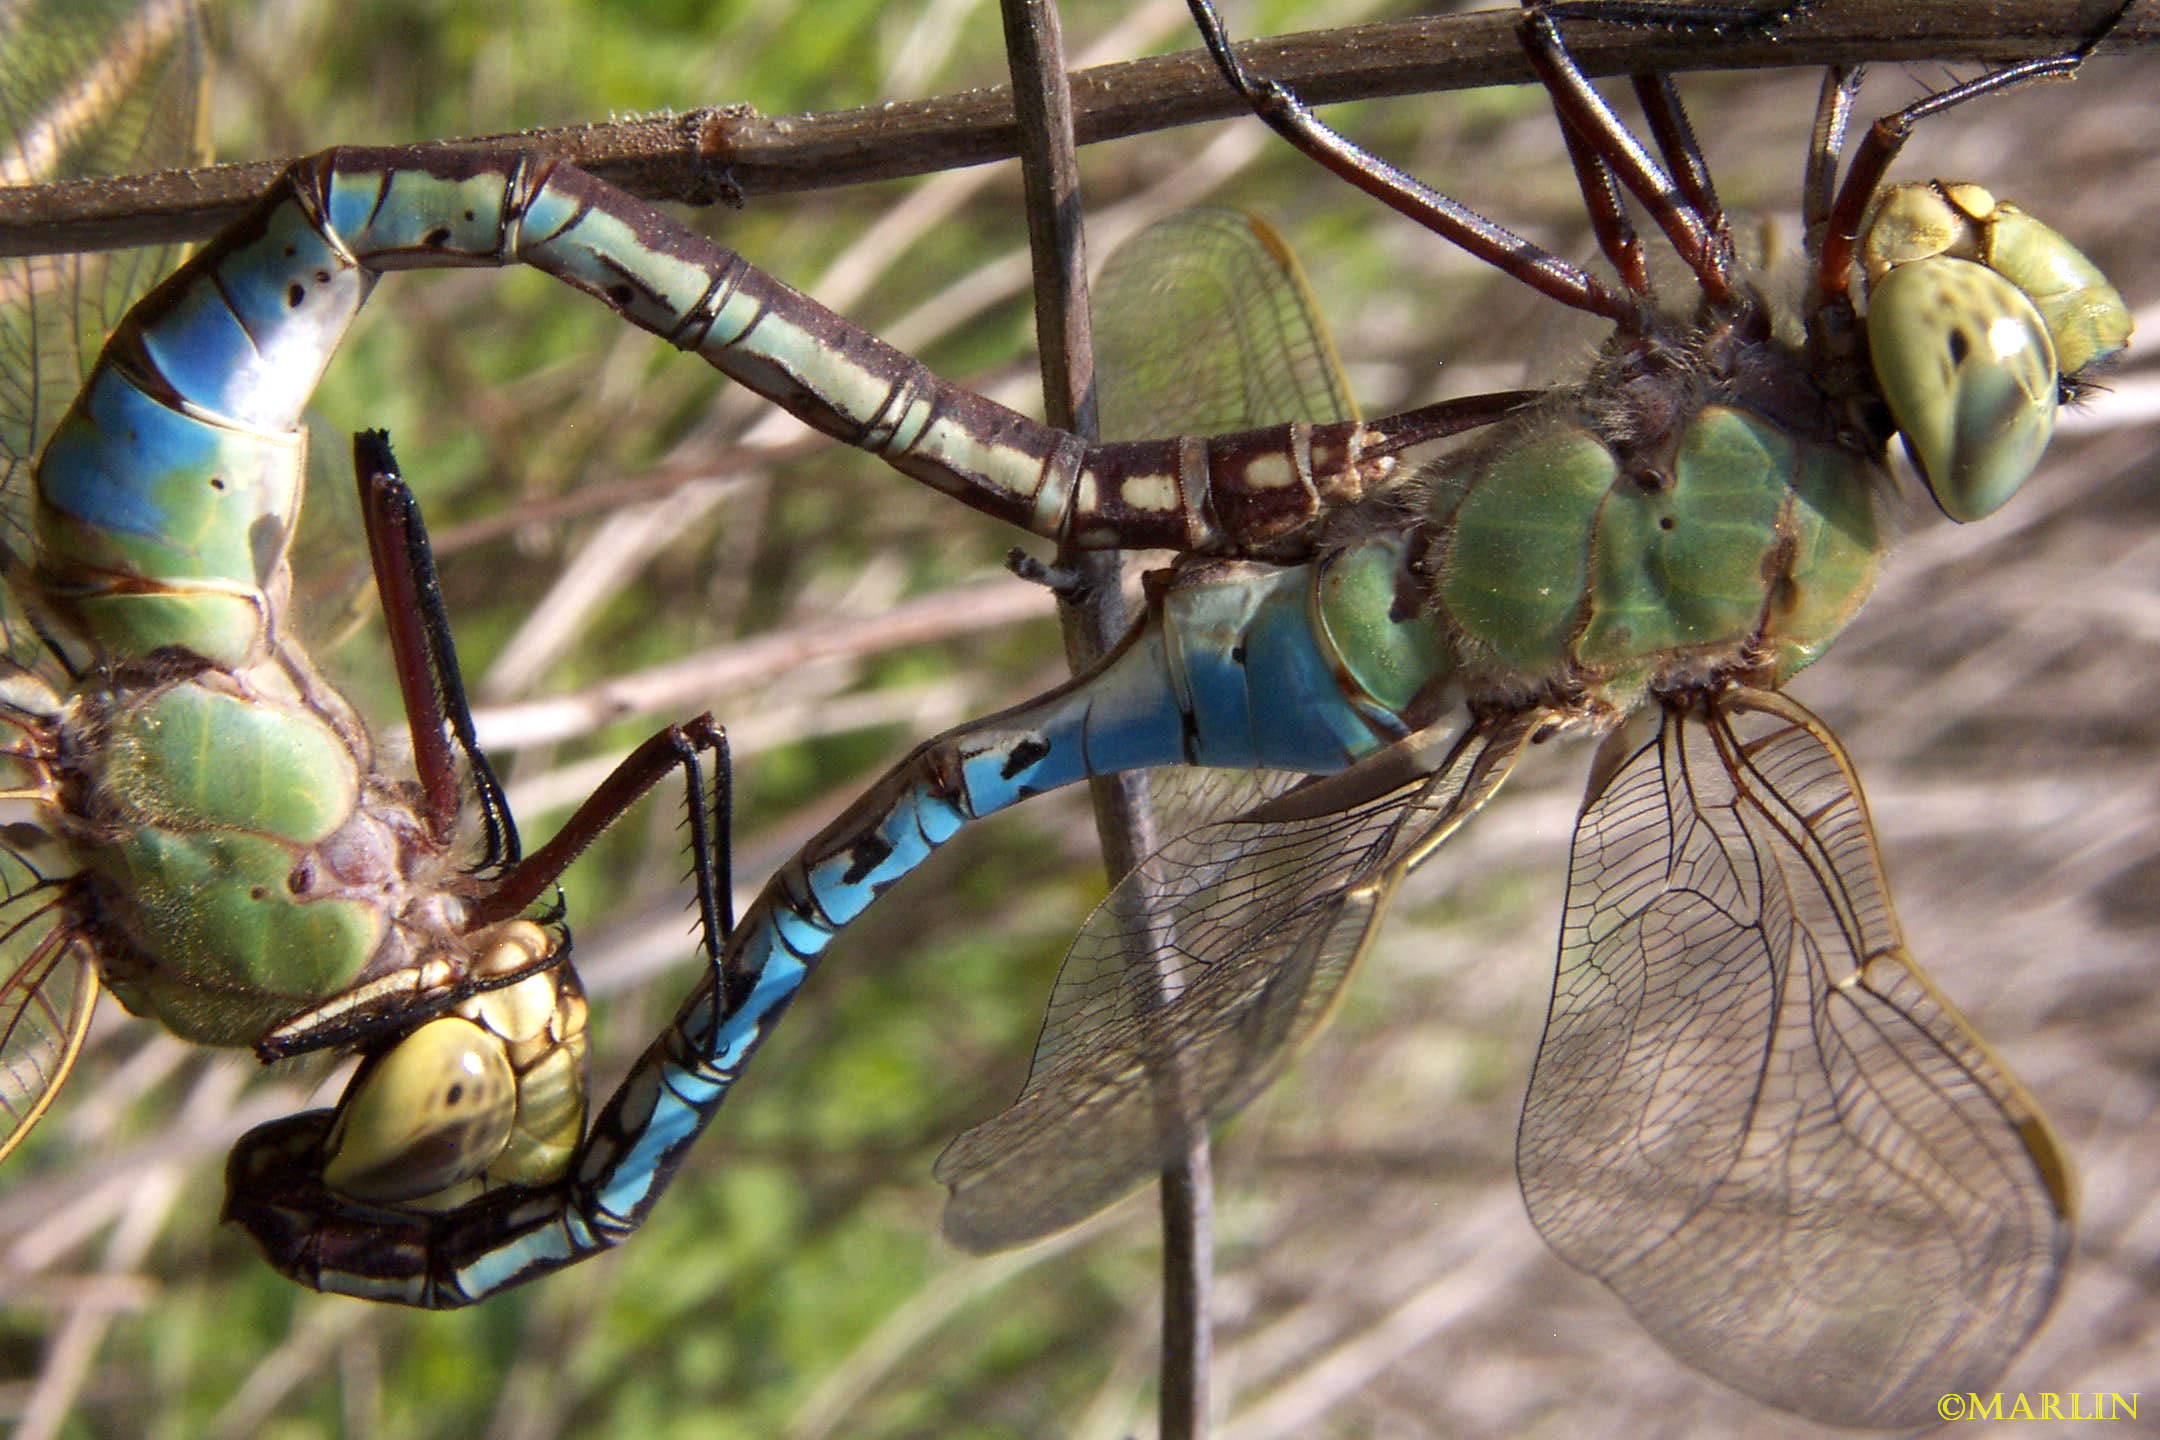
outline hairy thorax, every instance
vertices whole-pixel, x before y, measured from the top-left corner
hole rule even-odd
[[[1873,584],[1889,483],[1880,433],[1846,398],[1825,391],[1800,348],[1770,334],[1759,306],[1699,328],[1666,323],[1609,344],[1587,382],[1552,393],[1425,475],[1426,541],[1417,563],[1431,603],[1444,622],[1470,696],[1496,703],[1587,695],[1624,710],[1644,692],[1731,674],[1774,685],[1816,658],[1857,612]]]

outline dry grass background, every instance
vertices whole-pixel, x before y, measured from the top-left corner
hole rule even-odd
[[[1054,798],[992,825],[895,895],[835,954],[655,1224],[620,1255],[452,1320],[293,1293],[211,1223],[229,1139],[320,1081],[202,1057],[109,1015],[55,1131],[0,1191],[0,1414],[69,1434],[565,1433],[1123,1435],[1148,1429],[1155,1325],[1151,1202],[1011,1259],[972,1261],[938,1245],[928,1157],[1017,1086],[1056,955],[1096,887],[1083,807]],[[486,275],[390,283],[324,399],[325,434],[387,421],[449,540],[445,572],[483,710],[531,835],[659,719],[710,704],[736,731],[747,795],[737,870],[746,890],[883,764],[929,731],[1035,690],[1058,671],[1044,600],[996,573],[1005,535],[868,463],[740,458],[794,432],[604,319],[559,336],[560,293]],[[2041,475],[2006,513],[1968,529],[1922,521],[1849,637],[1793,689],[1842,736],[1864,779],[1911,944],[2049,1110],[2082,1177],[2081,1242],[2056,1313],[2004,1380],[2004,1390],[2139,1392],[2160,1407],[2160,997],[2160,371],[2136,355],[2113,389],[2065,426]],[[1501,800],[1418,878],[1332,1029],[1219,1143],[1218,1402],[1225,1436],[1809,1435],[1670,1360],[1601,1288],[1543,1251],[1514,1193],[1512,1132],[1542,1019],[1582,752],[1536,755]],[[748,99],[774,114],[998,79],[994,6],[921,0],[824,13],[825,27],[878,39],[888,70],[859,73],[776,12],[713,10],[708,51],[645,80],[702,90],[617,94],[597,15],[535,0],[508,38],[475,40],[432,4],[328,8],[287,0],[226,19],[222,112],[235,156],[591,116],[595,108]],[[1082,156],[1098,256],[1108,233],[1175,204],[1227,199],[1275,217],[1305,258],[1367,411],[1510,383],[1579,349],[1538,302],[1305,167],[1245,123],[1099,148]],[[957,373],[1025,395],[1022,229],[1009,170],[756,207],[711,223],[759,262]],[[2082,81],[1982,103],[1925,128],[1898,173],[1984,179],[2077,239],[2160,337],[2160,70],[2148,59],[2099,59]],[[1354,106],[1341,123],[1416,173],[1570,254],[1589,249],[1548,112],[1526,92],[1483,92]],[[689,983],[672,815],[663,806],[577,879],[580,966],[603,1003],[606,1084]],[[1693,77],[1683,84],[1729,204],[1791,223],[1815,76],[1795,72]],[[318,485],[305,597],[338,665],[383,704],[336,485]],[[1069,5],[1068,45],[1113,57],[1183,45],[1176,4]],[[1242,32],[1342,24],[1373,11],[1315,1],[1235,17]],[[279,63],[333,52],[354,100],[297,98]],[[536,521],[529,507],[661,477],[669,495]],[[1949,76],[1927,68],[1878,74],[1862,110],[1890,109]],[[503,534],[461,546],[456,521],[521,515]],[[536,101],[534,68],[567,87]],[[651,30],[693,23],[653,5]]]

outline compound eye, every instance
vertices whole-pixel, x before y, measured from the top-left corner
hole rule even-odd
[[[322,1180],[332,1190],[361,1201],[388,1204],[413,1202],[481,1175],[509,1141],[516,1110],[516,1080],[501,1041],[481,1026],[459,1017],[444,1017],[426,1023],[357,1075],[339,1108]]]
[[[2011,206],[2001,206],[1990,221],[1987,263],[2030,299],[2043,320],[2055,348],[2058,369],[2069,377],[2108,366],[2127,346],[2133,326],[2129,308],[2098,268],[2056,231]]]
[[[1938,506],[1955,522],[1984,518],[2007,502],[2032,472],[2052,435],[2059,385],[2055,351],[2047,329],[2031,301],[2011,282],[1979,263],[1944,256],[1898,265],[1871,286],[1866,326],[1875,375],[1906,443]]]

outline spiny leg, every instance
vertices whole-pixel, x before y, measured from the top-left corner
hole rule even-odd
[[[464,756],[483,815],[486,851],[475,870],[484,873],[517,863],[522,853],[519,835],[498,779],[478,745],[424,521],[410,487],[403,479],[385,431],[371,429],[354,434],[355,473],[371,559],[414,750],[414,762],[426,799],[426,819],[437,844],[448,844],[463,805],[455,769],[444,739],[446,727]]]
[[[667,726],[633,750],[579,807],[551,841],[503,872],[490,889],[471,904],[470,923],[477,927],[513,918],[535,903],[575,858],[669,772],[679,768],[684,773],[691,797],[693,843],[711,847],[711,836],[699,834],[704,825],[698,797],[704,786],[700,753],[709,750],[726,759],[725,733],[709,712],[682,724]],[[725,934],[713,876],[702,869],[698,872],[702,924],[709,940]]]
[[[1647,296],[1652,289],[1640,243],[1619,195],[1620,179],[1606,155],[1620,151],[1632,152],[1636,171],[1656,184],[1644,200],[1669,234],[1677,230],[1688,238],[1680,246],[1714,300],[1728,295],[1734,259],[1729,225],[1684,107],[1669,77],[1659,71],[1637,71],[1630,80],[1658,148],[1663,173],[1642,154],[1633,137],[1602,102],[1583,103],[1588,85],[1559,39],[1558,22],[1578,18],[1619,25],[1671,25],[1664,9],[1646,12],[1637,4],[1525,0],[1526,22],[1520,33],[1527,56],[1545,81],[1599,246],[1632,291]],[[1554,70],[1564,70],[1571,78],[1565,86],[1553,79]],[[1701,244],[1695,251],[1696,229],[1686,217],[1699,221]]]
[[[1546,89],[1563,127],[1588,209],[1597,224],[1609,200],[1613,179],[1641,202],[1695,276],[1704,298],[1713,304],[1726,304],[1732,297],[1731,245],[1676,94],[1652,80],[1647,89],[1649,115],[1669,164],[1679,157],[1678,172],[1687,177],[1685,184],[1666,171],[1596,92],[1565,46],[1558,27],[1562,18],[1577,16],[1624,24],[1640,23],[1634,7],[1577,7],[1532,3],[1526,7],[1518,32],[1532,68]],[[1599,227],[1600,245],[1607,245],[1606,220]],[[1644,77],[1638,77],[1638,93],[1645,93]]]
[[[1664,173],[1672,188],[1665,197],[1699,218],[1707,238],[1706,266],[1713,275],[1729,277],[1734,265],[1730,228],[1684,106],[1668,75],[1647,70],[1633,75],[1630,80],[1659,151]],[[1640,243],[1620,198],[1618,178],[1589,138],[1568,121],[1568,110],[1555,95],[1555,109],[1599,247],[1634,293],[1649,295],[1652,289]],[[1571,6],[1540,5],[1538,0],[1525,0],[1525,8],[1539,9],[1550,17],[1556,9],[1572,12]],[[1609,113],[1598,123],[1626,132]]]
[[[1586,139],[1556,109],[1562,136],[1598,246],[1632,293],[1648,297],[1653,293],[1646,258],[1631,218],[1627,214],[1616,176]],[[1537,0],[1524,0],[1527,9]],[[1648,77],[1637,76],[1638,83]]]
[[[1370,154],[1325,123],[1285,84],[1251,74],[1236,55],[1212,0],[1187,0],[1196,23],[1218,69],[1259,118],[1324,167],[1467,252],[1563,304],[1622,323],[1636,317],[1636,303],[1589,272],[1493,222]]]
[[[1634,74],[1630,79],[1665,168],[1688,207],[1704,219],[1726,267],[1732,266],[1730,225],[1699,143],[1671,77],[1663,72],[1653,71]]]
[[[543,850],[526,858],[503,789],[478,744],[420,507],[399,469],[385,432],[367,431],[355,435],[356,472],[366,533],[414,748],[415,764],[427,802],[423,817],[439,845],[451,842],[462,799],[446,732],[463,752],[485,820],[486,849],[470,873],[491,882],[468,907],[465,927],[470,934],[525,913],[594,839],[672,769],[682,767],[690,788],[694,854],[704,857],[696,871],[701,921],[710,951],[717,954],[727,930],[710,856],[726,850],[726,835],[714,841],[698,796],[704,787],[699,751],[719,753],[725,785],[726,737],[709,713],[660,732],[627,757]],[[392,1043],[467,996],[508,987],[563,961],[567,940],[518,967],[489,976],[392,974],[288,1020],[256,1041],[257,1053],[268,1062],[315,1050]]]
[[[700,804],[703,787],[695,754],[685,762],[687,810],[693,864],[692,877],[698,900],[702,942],[708,958],[717,964],[734,930],[732,831],[733,780],[732,755],[725,729],[719,728],[713,747],[713,772],[709,810]]]
[[[1591,88],[1560,39],[1557,22],[1564,14],[1627,24],[1667,23],[1671,17],[1641,5],[1602,5],[1590,0],[1581,6],[1529,4],[1522,24],[1523,47],[1553,100],[1597,241],[1632,296],[1649,295],[1648,268],[1616,187],[1624,186],[1643,202],[1695,274],[1706,298],[1720,304],[1731,297],[1732,258],[1729,231],[1683,111],[1670,85],[1654,75],[1636,78],[1655,135],[1673,174],[1666,173]],[[1217,68],[1261,119],[1328,169],[1503,272],[1563,303],[1628,325],[1638,321],[1636,304],[1592,275],[1391,167],[1327,126],[1286,85],[1251,74],[1237,58],[1211,0],[1188,2]],[[1736,14],[1730,7],[1684,7],[1683,23],[1731,25]]]
[[[1924,98],[1874,122],[1856,150],[1830,209],[1818,264],[1818,287],[1827,298],[1847,294],[1855,245],[1869,209],[1889,169],[1919,122],[1976,99],[2040,81],[2071,78],[2115,29],[2135,0],[2124,0],[2084,42],[2066,54],[2025,61],[1994,70]],[[1837,151],[1833,148],[1828,159],[1834,171]]]
[[[1560,130],[1597,245],[1631,292],[1648,298],[1654,293],[1645,252],[1626,207],[1616,178],[1594,149],[1563,117]]]
[[[1837,198],[1839,165],[1864,67],[1838,65],[1827,69],[1811,131],[1808,157],[1803,180],[1803,232],[1810,237],[1824,236]],[[1838,269],[1841,291],[1850,259]]]

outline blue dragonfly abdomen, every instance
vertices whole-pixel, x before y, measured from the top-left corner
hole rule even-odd
[[[1395,584],[1407,547],[1388,536],[1303,567],[1198,561],[1151,584],[1148,612],[1113,654],[1085,675],[1025,703],[922,744],[807,844],[769,881],[732,935],[723,962],[707,975],[594,1123],[591,1140],[562,1191],[473,1220],[459,1215],[390,1217],[352,1202],[312,1174],[331,1117],[324,1111],[258,1130],[234,1152],[229,1213],[255,1233],[274,1263],[314,1287],[433,1306],[467,1303],[615,1244],[641,1225],[687,1151],[832,943],[856,918],[967,825],[1039,794],[1119,770],[1181,765],[1328,775],[1392,750],[1415,726],[1459,703],[1433,621],[1417,612],[1377,624],[1369,612],[1372,589]]]
[[[1387,537],[1296,568],[1206,563],[1172,574],[1153,590],[1148,612],[1113,654],[1085,675],[1034,700],[927,741],[891,771],[790,862],[797,881],[773,888],[744,921],[746,946],[756,950],[760,923],[770,914],[774,940],[800,961],[819,953],[834,934],[965,824],[1047,791],[1121,771],[1172,766],[1332,775],[1385,748],[1459,704],[1436,623],[1424,613],[1346,635],[1339,620],[1345,590],[1366,587],[1401,570],[1406,546]]]

